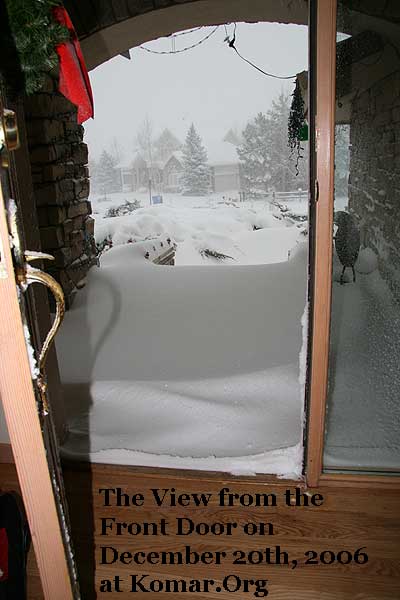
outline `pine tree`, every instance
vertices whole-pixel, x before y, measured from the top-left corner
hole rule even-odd
[[[290,109],[289,94],[282,93],[273,101],[271,107],[267,114],[260,113],[251,121],[247,124],[242,136],[242,142],[238,148],[238,153],[242,166],[242,176],[246,191],[251,194],[273,190],[284,192],[307,187],[307,153],[306,148],[296,167],[297,154],[292,151],[288,143],[288,122]]]
[[[290,95],[282,91],[277,98],[273,100],[271,108],[268,113],[271,131],[270,130],[271,148],[271,186],[277,191],[284,192],[307,187],[306,152],[303,152],[303,158],[300,158],[297,165],[297,152],[293,152],[289,145],[288,138],[288,128],[290,109]]]
[[[270,184],[271,158],[270,124],[266,115],[260,112],[252,121],[248,122],[242,134],[242,143],[238,146],[237,150],[242,166],[242,177],[246,191],[252,195],[262,192],[268,192]]]
[[[182,179],[184,190],[183,194],[190,195],[204,195],[209,191],[210,183],[210,175],[209,168],[207,164],[207,153],[203,145],[200,136],[196,131],[193,122],[187,134],[183,150],[184,157],[183,162],[184,173]]]
[[[98,180],[99,176],[99,169],[98,162],[90,156],[88,165],[89,169],[90,177],[90,189],[91,193],[97,194],[97,193],[102,190],[99,190],[99,184]]]
[[[161,161],[166,161],[171,155],[175,151],[180,149],[182,145],[180,141],[176,137],[168,128],[165,128],[156,140],[155,144],[157,156]]]
[[[118,170],[115,167],[116,162],[114,157],[110,153],[105,150],[104,149],[100,156],[97,167],[96,187],[105,196],[108,194],[119,191],[120,187],[120,178]]]
[[[272,154],[271,167],[271,184],[276,191],[283,192],[289,191],[292,187],[292,181],[296,175],[295,166],[290,159],[290,149],[288,145],[288,139],[287,135],[289,115],[290,110],[289,103],[289,95],[285,94],[282,91],[277,98],[273,100],[271,108],[268,112],[271,129],[271,139],[272,145],[271,150]]]

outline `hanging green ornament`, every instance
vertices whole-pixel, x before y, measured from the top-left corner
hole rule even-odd
[[[292,102],[289,115],[288,124],[288,144],[293,153],[297,151],[296,162],[296,176],[299,173],[298,166],[300,158],[302,158],[301,151],[301,141],[308,141],[308,125],[305,120],[305,107],[298,78],[296,80],[295,90],[292,95]]]
[[[303,123],[305,124],[300,128],[299,135],[299,141],[308,141],[308,125],[307,123]]]

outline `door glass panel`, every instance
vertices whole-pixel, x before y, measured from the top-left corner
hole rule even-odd
[[[360,2],[350,3],[344,0],[338,2],[337,43],[334,228],[333,278],[327,428],[324,463],[325,469],[395,472],[400,468],[400,246],[400,57],[398,50],[400,9],[392,3],[390,11],[385,3],[376,3],[375,8]]]
[[[247,473],[259,472],[301,476],[304,379],[307,339],[308,199],[308,152],[305,99],[308,34],[305,11],[302,25],[228,23],[224,26],[178,32],[170,39],[154,40],[131,50],[132,62],[118,56],[92,72],[91,79],[98,106],[95,120],[85,125],[91,171],[91,199],[100,267],[91,269],[84,288],[79,291],[56,341],[68,416],[69,436],[62,452],[70,458],[148,466],[202,469]],[[298,125],[293,150],[288,145],[289,114]],[[227,41],[239,47],[257,68],[239,58]],[[266,56],[270,56],[269,74],[264,73]],[[286,50],[273,57],[278,44]],[[116,87],[120,101],[115,114]]]

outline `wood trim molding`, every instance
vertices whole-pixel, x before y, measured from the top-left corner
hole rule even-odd
[[[334,148],[336,49],[336,0],[318,0],[317,16],[316,97],[315,131],[316,135],[316,177],[319,189],[319,196],[317,200],[315,220],[314,285],[313,293],[314,301],[312,353],[309,406],[307,466],[307,484],[311,487],[318,486],[321,474],[324,438],[330,326],[332,266],[332,242],[334,183]]]
[[[400,490],[400,477],[395,472],[393,476],[383,475],[379,475],[344,473],[322,473],[319,479],[319,484],[324,487],[339,488],[348,487],[355,488],[360,487],[374,489],[374,488],[385,489],[396,489]]]
[[[2,308],[2,317],[0,321],[0,351],[2,358],[0,362],[0,393],[20,484],[46,600],[72,600],[73,596],[68,568],[44,445],[37,410],[36,401],[23,328],[12,259],[9,244],[9,235],[2,190],[0,185],[0,237],[2,248],[1,260],[4,268],[3,275],[0,279],[0,304]]]

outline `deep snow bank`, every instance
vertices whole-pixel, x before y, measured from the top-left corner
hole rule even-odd
[[[160,267],[147,262],[134,244],[114,248],[103,255],[101,269],[92,269],[87,285],[68,314],[57,341],[57,347],[70,417],[70,436],[63,452],[76,456],[89,455],[94,459],[105,460],[103,451],[112,449],[115,462],[129,462],[126,451],[134,452],[131,457],[134,464],[150,464],[248,472],[260,471],[282,474],[299,474],[301,462],[301,387],[299,383],[299,354],[302,343],[301,320],[306,298],[306,246],[303,242],[284,263],[249,266]]]

